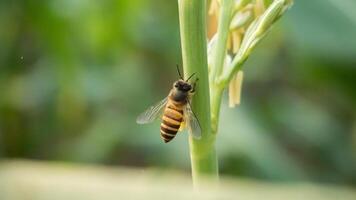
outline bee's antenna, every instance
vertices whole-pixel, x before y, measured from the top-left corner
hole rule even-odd
[[[186,81],[186,82],[190,80],[189,79],[193,77],[196,73],[193,73]]]
[[[178,64],[176,65],[179,76],[183,81],[184,79],[181,74],[179,68]]]

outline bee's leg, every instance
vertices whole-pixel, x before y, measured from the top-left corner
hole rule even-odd
[[[183,116],[183,121],[181,122],[180,127],[178,131],[180,132],[183,131],[186,126],[186,123],[184,118]]]
[[[193,94],[195,93],[195,91],[196,84],[199,80],[199,78],[196,78],[196,79],[192,85],[192,90],[189,92]]]

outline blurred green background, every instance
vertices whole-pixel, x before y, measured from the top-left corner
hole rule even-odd
[[[177,1],[155,0],[83,0],[79,1],[63,0],[32,1],[16,0],[0,0],[0,159],[19,158],[85,163],[184,171],[190,173],[189,153],[186,133],[180,134],[168,145],[162,142],[159,135],[158,123],[142,126],[135,124],[135,117],[145,109],[166,96],[173,81],[179,78],[174,65],[181,63],[177,5]],[[227,108],[226,97],[222,107],[220,129],[217,144],[221,174],[225,176],[254,178],[275,181],[309,181],[356,186],[356,13],[356,2],[351,0],[295,0],[295,5],[261,43],[246,64],[241,105],[234,109]]]

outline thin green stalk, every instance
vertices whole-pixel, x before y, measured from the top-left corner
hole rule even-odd
[[[213,50],[213,58],[211,74],[211,81],[210,79],[211,84],[213,84],[215,80],[215,78],[219,76],[221,73],[224,63],[226,52],[228,35],[229,33],[229,29],[233,11],[234,9],[234,0],[222,0],[221,3],[219,20],[218,24],[217,37],[216,44]]]
[[[184,72],[184,76],[187,77],[193,73],[195,73],[199,80],[193,100],[193,109],[200,123],[202,130],[202,137],[199,141],[191,137],[189,138],[193,183],[197,186],[199,186],[208,174],[210,178],[218,179],[218,170],[217,157],[215,147],[215,135],[212,134],[211,129],[210,106],[209,82],[207,62],[206,25],[206,0],[178,0],[179,10],[180,29],[182,53]]]
[[[211,125],[212,128],[212,132],[215,136],[217,133],[218,129],[219,117],[221,102],[223,94],[224,88],[220,86],[216,86],[212,89],[211,100],[211,120],[212,124]]]
[[[227,42],[229,31],[232,15],[233,13],[235,0],[222,0],[221,3],[219,20],[218,25],[216,47],[212,50],[214,51],[213,56],[213,61],[210,79],[211,93],[212,93],[211,100],[211,106],[212,110],[211,114],[212,122],[212,130],[213,134],[216,134],[218,129],[219,117],[220,108],[223,89],[223,87],[216,82],[216,78],[220,76],[222,72],[224,65],[225,57],[227,50]]]

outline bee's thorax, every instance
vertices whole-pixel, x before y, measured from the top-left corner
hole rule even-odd
[[[187,100],[188,96],[188,92],[178,90],[174,88],[170,93],[170,99],[177,102],[181,103],[185,103]]]

